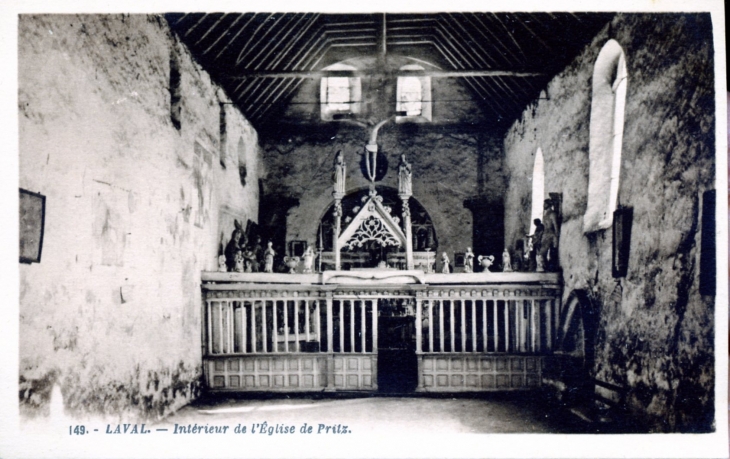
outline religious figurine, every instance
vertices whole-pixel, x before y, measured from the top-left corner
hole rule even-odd
[[[236,254],[235,257],[235,272],[237,272],[241,273],[245,272],[244,263],[244,257],[242,251],[239,250]]]
[[[559,232],[556,212],[554,208],[553,200],[547,198],[544,202],[543,220],[544,230],[542,236],[541,245],[539,253],[543,260],[543,264],[546,265],[549,271],[554,271],[558,269],[557,260],[557,252],[558,248]]]
[[[261,237],[257,235],[255,244],[252,249],[254,254],[254,258],[252,261],[252,272],[261,272],[261,266],[264,262],[264,256],[263,254],[264,250],[261,244]]]
[[[336,153],[334,168],[334,182],[335,180],[334,189],[335,193],[345,194],[345,188],[346,166],[343,155],[341,150]]]
[[[543,272],[545,271],[544,266],[544,262],[543,255],[540,253],[536,253],[535,260],[536,265],[535,266],[535,272]]]
[[[225,254],[222,254],[218,256],[218,271],[222,272],[226,272],[228,271],[227,267],[226,258]]]
[[[267,248],[264,252],[264,271],[268,273],[273,273],[274,257],[276,254],[272,247],[272,243],[270,240],[267,244]]]
[[[542,239],[544,232],[544,226],[539,218],[533,220],[535,229],[533,234],[527,236],[529,241],[528,246],[529,250],[526,255],[529,260],[529,271],[537,271],[538,263],[542,267],[544,260],[538,262],[537,260],[540,256],[542,244]]]
[[[509,252],[507,248],[505,246],[505,248],[502,255],[502,260],[503,272],[510,272],[512,271],[511,260]]]
[[[398,180],[399,194],[411,196],[412,192],[412,187],[411,166],[406,160],[406,155],[402,153],[400,160],[399,168],[398,173]]]
[[[255,254],[251,248],[252,247],[248,247],[243,253],[245,272],[249,273],[254,272],[254,264],[256,263]]]
[[[489,267],[493,264],[494,258],[494,256],[490,255],[484,256],[480,255],[478,258],[479,265],[483,267],[483,271],[485,272],[489,272]]]
[[[443,252],[441,259],[442,265],[442,273],[450,273],[450,260],[446,252]]]
[[[472,251],[471,247],[467,247],[466,254],[465,252],[464,259],[464,272],[466,273],[470,273],[474,272],[473,268],[474,254]]]
[[[231,238],[226,247],[224,252],[228,271],[235,271],[236,263],[236,255],[242,247],[241,239],[243,236],[243,232],[242,225],[236,220],[234,220],[234,224],[235,228],[232,233]]]
[[[303,255],[303,273],[313,273],[313,266],[315,255],[313,249],[309,244],[307,247]]]

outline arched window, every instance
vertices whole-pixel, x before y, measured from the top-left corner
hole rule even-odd
[[[531,205],[530,229],[529,234],[533,234],[535,230],[534,220],[538,218],[542,220],[545,195],[544,176],[544,161],[542,152],[540,148],[538,148],[535,155],[534,168],[533,166]]]
[[[611,227],[613,219],[613,212],[616,208],[619,185],[627,78],[626,59],[621,46],[614,40],[610,40],[603,46],[594,66],[590,127],[589,159],[590,163],[587,212],[584,217],[584,232],[590,232]]]
[[[400,113],[396,118],[396,122],[411,121],[431,121],[431,82],[429,76],[404,75],[397,78],[397,100],[396,111]],[[422,71],[425,69],[418,65],[407,65],[400,68],[400,70],[411,71]]]
[[[345,115],[360,113],[361,92],[361,82],[359,77],[341,76],[332,76],[321,78],[321,118],[328,121],[337,119]],[[331,71],[353,71],[357,69],[352,66],[340,63],[336,63],[324,69]]]

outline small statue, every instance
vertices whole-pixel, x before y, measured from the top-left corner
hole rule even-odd
[[[263,254],[264,250],[261,244],[261,237],[257,235],[255,244],[252,249],[253,250],[254,258],[252,261],[252,272],[261,272],[261,266],[264,262],[264,258]]]
[[[313,266],[315,255],[313,250],[311,246],[307,244],[307,247],[303,255],[303,273],[313,273]]]
[[[268,273],[273,273],[274,258],[276,254],[272,247],[272,243],[270,240],[267,244],[267,248],[264,252],[264,271]]]
[[[441,259],[442,265],[442,273],[450,273],[450,260],[446,252],[443,252]]]
[[[489,267],[493,264],[494,260],[494,256],[491,255],[483,256],[480,255],[478,258],[479,265],[483,267],[483,271],[486,272],[490,272]]]
[[[512,272],[511,260],[509,252],[506,246],[503,252],[502,257],[503,272]]]
[[[467,247],[467,250],[464,256],[464,272],[466,273],[470,273],[474,272],[473,268],[474,254],[472,251],[471,247]]]
[[[244,257],[242,251],[239,250],[236,254],[235,257],[235,272],[237,272],[241,273],[245,272],[244,263]]]
[[[559,235],[559,231],[556,212],[553,200],[547,198],[544,202],[543,219],[544,228],[541,240],[541,246],[539,252],[543,259],[543,262],[547,267],[549,271],[555,271],[558,269],[557,258]]]
[[[537,259],[542,247],[542,240],[545,228],[540,219],[537,218],[533,220],[535,227],[534,234],[527,236],[528,240],[528,250],[526,253],[526,258],[529,259],[529,271],[537,271],[537,267],[538,263]],[[542,267],[542,262],[540,262],[540,263]]]
[[[412,192],[412,178],[411,165],[407,162],[405,154],[402,154],[400,159],[398,175],[398,180],[399,194],[411,196]]]
[[[224,252],[228,271],[235,271],[236,265],[236,255],[242,247],[241,239],[243,236],[243,229],[241,223],[234,219],[234,224],[235,228],[232,233],[231,238],[226,247]]]
[[[228,271],[225,254],[222,254],[218,256],[218,271],[222,272],[226,272]]]
[[[258,267],[256,267],[256,271],[254,271],[254,264],[257,265],[254,252],[249,246],[243,253],[244,262],[245,268],[245,272],[249,273],[258,271]]]
[[[535,272],[543,272],[545,271],[544,266],[544,262],[543,255],[540,253],[536,253],[535,257],[536,267]]]
[[[336,155],[334,167],[334,182],[335,180],[334,189],[335,193],[345,194],[345,188],[346,166],[341,149]]]

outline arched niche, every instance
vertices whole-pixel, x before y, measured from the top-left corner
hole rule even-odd
[[[541,148],[538,147],[536,153],[533,167],[532,182],[530,229],[529,234],[533,234],[535,230],[534,220],[543,218],[544,203],[545,197],[545,189],[544,160]]]
[[[625,55],[619,43],[612,39],[606,43],[599,54],[594,67],[592,86],[592,93],[590,127],[589,156],[590,165],[587,209],[584,218],[584,232],[588,233],[608,228],[613,224],[613,212],[616,208],[618,195],[624,120],[624,112],[628,77]]]
[[[412,240],[414,252],[430,251],[435,253],[438,248],[438,241],[434,225],[428,211],[412,196],[409,201],[411,216]],[[375,267],[380,260],[387,260],[388,253],[399,252],[405,252],[405,247],[382,247],[375,243],[370,243],[361,249],[353,250],[342,248],[341,253],[348,253],[347,259],[356,261],[349,262],[343,259],[343,269],[350,267]],[[343,213],[341,226],[343,231],[347,227],[369,196],[369,187],[363,187],[347,194],[342,200],[342,207]],[[333,251],[334,211],[334,202],[331,202],[321,217],[317,233],[317,246],[322,247],[324,252],[329,252]],[[391,216],[398,218],[398,223],[403,230],[402,211],[402,203],[397,189],[383,186],[376,186],[377,194],[382,197],[384,206],[391,209]]]

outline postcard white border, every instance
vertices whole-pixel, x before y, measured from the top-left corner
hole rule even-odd
[[[270,0],[248,4],[238,1],[172,1],[162,0],[101,2],[88,0],[68,2],[6,0],[0,8],[0,55],[3,59],[0,74],[2,151],[0,162],[3,173],[0,181],[2,222],[0,251],[2,288],[0,292],[0,344],[3,356],[0,367],[0,457],[431,457],[728,457],[727,389],[728,309],[728,285],[721,276],[728,271],[728,223],[726,202],[728,138],[727,134],[726,59],[723,3],[717,1],[655,0],[599,2],[595,0],[572,0],[546,3],[532,0],[511,0],[494,6],[484,1],[452,0],[445,2],[402,2],[376,0],[367,2]],[[214,11],[430,12],[443,11],[611,11],[630,12],[707,11],[712,13],[716,69],[716,145],[718,248],[718,277],[716,301],[716,432],[712,434],[590,435],[524,434],[500,435],[441,435],[435,423],[433,436],[405,436],[397,433],[390,437],[359,435],[321,440],[307,438],[281,439],[229,437],[215,439],[148,436],[86,439],[70,438],[66,431],[30,433],[21,430],[18,417],[18,318],[19,278],[17,264],[18,113],[17,104],[17,15],[23,13],[154,13],[201,10]]]

